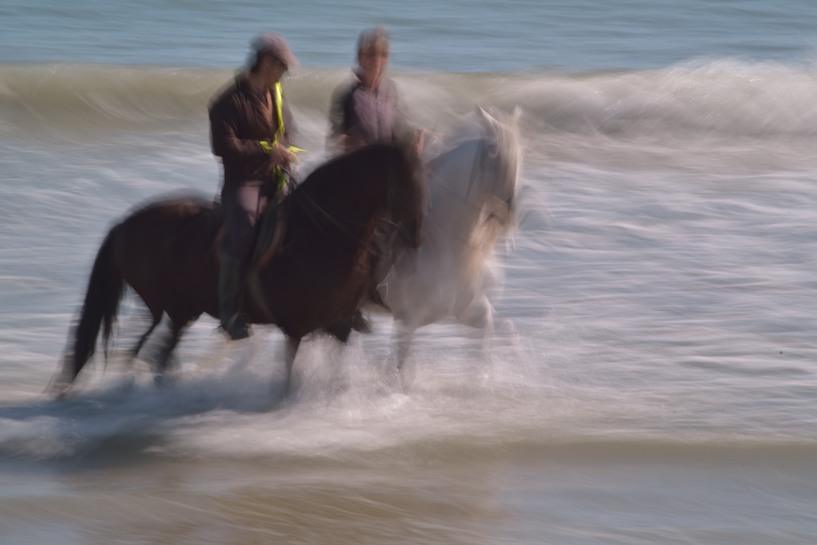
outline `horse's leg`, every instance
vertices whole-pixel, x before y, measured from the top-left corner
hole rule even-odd
[[[485,377],[491,364],[491,343],[493,339],[494,327],[494,309],[486,295],[482,294],[475,298],[473,302],[456,316],[459,323],[474,328],[476,338],[480,344],[482,359],[482,370],[481,374]]]
[[[160,312],[157,317],[157,315],[153,313],[151,315],[152,319],[152,323],[148,329],[139,339],[135,345],[130,351],[129,361],[133,361],[138,355],[140,351],[151,334],[155,329],[161,321],[162,314]]]
[[[394,342],[396,353],[396,370],[400,384],[402,390],[406,390],[412,381],[414,375],[406,364],[410,347],[417,327],[403,320],[395,319],[394,324]]]
[[[167,378],[166,374],[171,364],[172,353],[189,323],[189,320],[179,320],[171,319],[170,330],[168,335],[160,349],[156,360],[155,379],[156,384],[164,384]]]
[[[301,338],[286,336],[285,360],[286,366],[286,373],[284,389],[284,397],[289,397],[291,388],[291,378],[293,365],[301,342]]]

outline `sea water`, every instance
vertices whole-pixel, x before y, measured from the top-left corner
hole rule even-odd
[[[808,2],[532,2],[229,2],[3,1],[0,9],[0,543],[94,543],[651,544],[811,544],[817,540],[817,374],[817,130],[816,7]],[[323,159],[330,91],[350,73],[358,31],[378,23],[392,34],[391,70],[414,122],[435,138],[479,105],[519,111],[525,153],[517,232],[497,247],[504,283],[495,297],[498,330],[487,356],[478,351],[474,333],[447,321],[419,330],[411,357],[415,383],[402,393],[388,379],[392,356],[390,319],[375,314],[372,335],[354,336],[346,348],[320,337],[305,342],[295,364],[295,395],[283,405],[271,398],[283,374],[282,335],[260,326],[251,340],[228,346],[210,317],[200,319],[179,345],[176,381],[170,388],[157,389],[144,362],[126,368],[116,350],[107,366],[98,358],[72,400],[55,401],[42,393],[57,368],[99,244],[110,227],[141,200],[179,190],[216,195],[221,168],[209,149],[207,102],[243,63],[251,36],[269,28],[285,34],[301,64],[284,82],[296,120],[305,172]],[[117,348],[128,346],[144,328],[138,299],[128,298],[122,310]]]

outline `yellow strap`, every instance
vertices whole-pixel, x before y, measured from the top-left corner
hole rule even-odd
[[[275,85],[275,92],[276,110],[278,121],[278,125],[273,142],[273,144],[277,143],[280,135],[283,135],[285,130],[284,125],[282,91],[282,86],[279,80]],[[288,146],[288,150],[294,153],[302,152],[307,150],[294,146]],[[270,152],[265,149],[268,153]]]
[[[283,112],[282,86],[279,80],[275,85],[275,95],[276,111],[278,122],[278,126],[274,136],[273,145],[277,144],[279,137],[283,136],[285,130]],[[286,175],[283,169],[277,166],[273,171],[272,175],[277,187],[277,193],[281,192],[286,182]],[[295,152],[294,146],[288,146],[289,150]]]
[[[273,143],[277,143],[280,136],[284,135],[284,121],[283,117],[282,94],[282,86],[279,80],[275,85],[275,94],[276,110],[278,122],[278,126],[274,138]]]
[[[268,141],[264,140],[265,141],[258,141],[264,153],[269,154],[271,151],[274,144]],[[294,146],[288,146],[288,150],[294,153],[303,152],[307,150]]]

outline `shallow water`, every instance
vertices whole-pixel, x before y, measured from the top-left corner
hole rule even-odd
[[[74,399],[54,402],[42,393],[55,372],[96,251],[108,228],[140,200],[179,189],[215,194],[220,173],[209,149],[205,111],[208,99],[232,74],[258,24],[259,4],[244,1],[223,6],[175,2],[132,13],[124,5],[81,2],[73,9],[13,2],[0,7],[0,351],[0,543],[332,543],[810,544],[817,533],[815,367],[817,219],[815,79],[809,30],[817,13],[806,3],[657,5],[632,2],[615,9],[590,1],[568,5],[518,2],[515,10],[455,2],[431,11],[421,4],[394,6],[377,13],[366,3],[287,5],[277,13],[303,66],[286,81],[306,154],[304,171],[321,161],[329,93],[347,75],[355,33],[377,19],[393,29],[393,73],[417,122],[439,135],[478,103],[509,111],[519,105],[525,153],[518,231],[497,249],[505,284],[495,299],[499,329],[486,359],[472,333],[448,321],[420,330],[412,353],[413,387],[402,394],[389,379],[391,326],[387,316],[373,316],[375,331],[342,349],[324,338],[307,342],[296,363],[295,396],[281,401],[282,337],[273,329],[258,328],[252,341],[228,347],[208,317],[195,324],[180,347],[178,376],[170,388],[156,389],[143,362],[128,371],[116,355],[106,368],[98,361]],[[127,300],[117,348],[127,347],[144,326],[137,301]]]

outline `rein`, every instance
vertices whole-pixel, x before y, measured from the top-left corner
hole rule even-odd
[[[301,190],[300,192],[294,192],[292,197],[296,204],[300,204],[303,211],[306,215],[320,230],[324,231],[323,226],[328,224],[347,235],[349,234],[349,229],[312,198]]]

